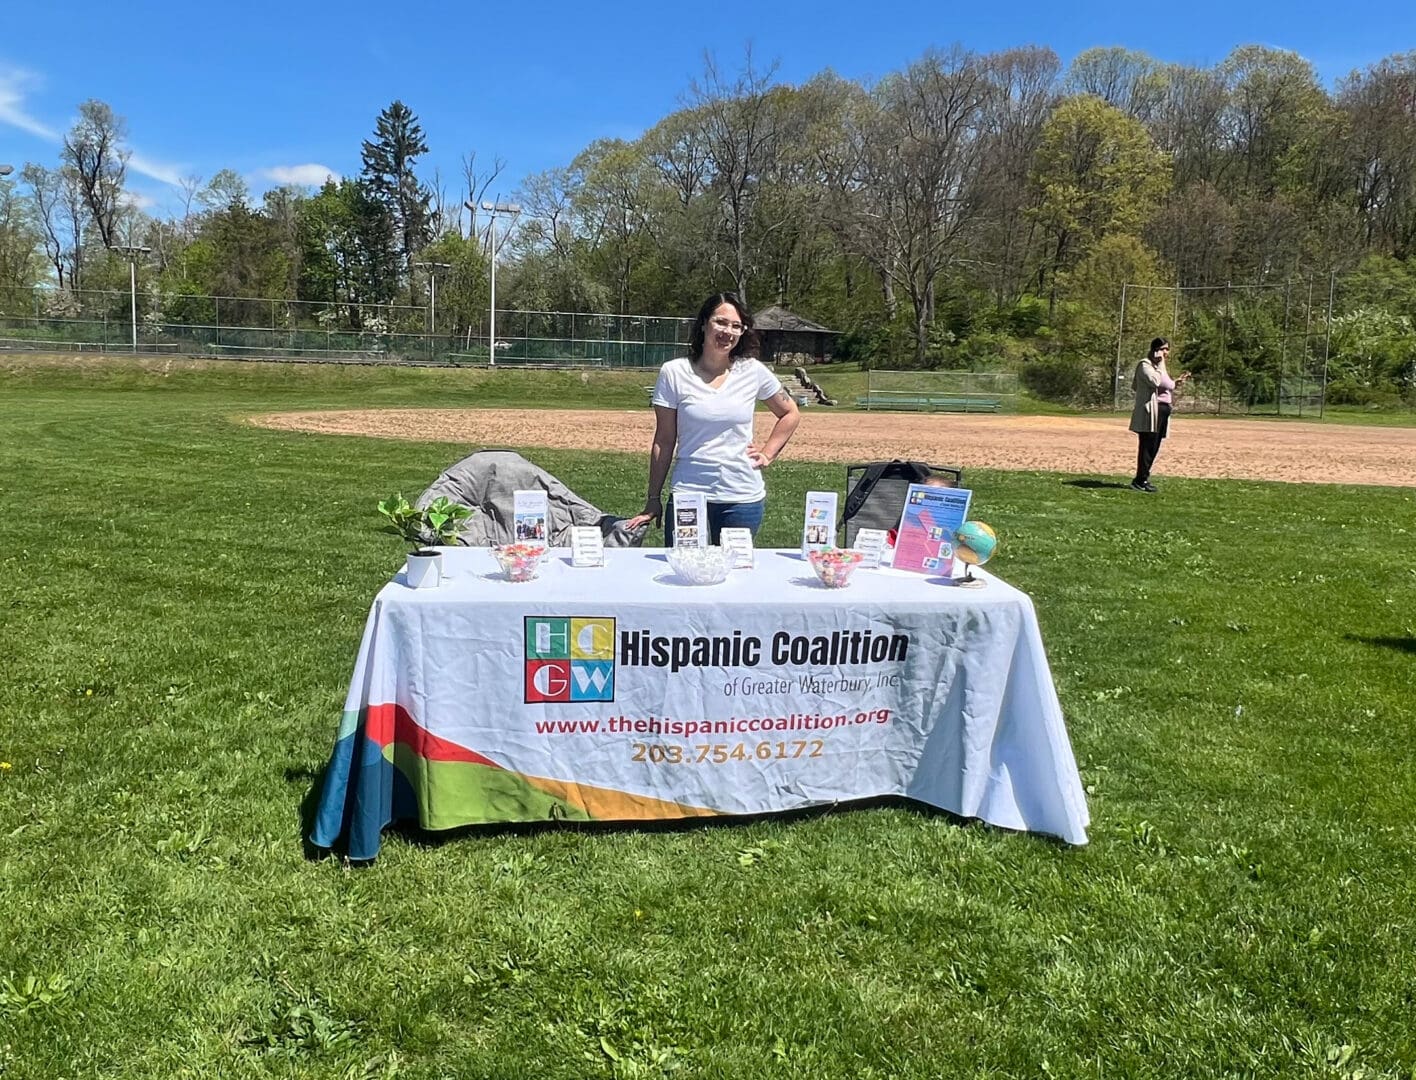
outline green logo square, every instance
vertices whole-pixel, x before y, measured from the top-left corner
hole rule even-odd
[[[571,655],[571,619],[563,617],[544,617],[528,616],[524,618],[525,636],[525,659],[530,660],[553,659],[568,659]]]

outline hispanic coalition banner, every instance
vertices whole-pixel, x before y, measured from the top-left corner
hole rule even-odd
[[[562,580],[560,589],[539,579],[510,593],[468,585],[433,599],[391,586],[376,601],[366,629],[313,840],[330,847],[346,827],[376,852],[378,830],[391,818],[411,817],[431,830],[481,822],[568,819],[625,820],[776,811],[887,794],[905,795],[966,815],[1085,842],[1085,805],[1028,597],[1002,584],[984,596],[939,589],[922,596],[918,576],[886,571],[853,583],[849,605],[838,591],[820,589],[795,553],[764,552],[757,568],[708,591],[672,587],[648,554],[616,552],[613,567]],[[361,786],[372,794],[371,815],[349,814]]]

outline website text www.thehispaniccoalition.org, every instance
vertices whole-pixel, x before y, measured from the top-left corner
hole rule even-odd
[[[655,716],[632,718],[621,714],[600,719],[548,719],[535,721],[535,732],[540,735],[571,735],[588,734],[666,736],[685,738],[716,735],[777,734],[800,732],[824,732],[843,727],[888,724],[893,716],[889,708],[881,708],[848,713],[792,712],[786,715],[743,717],[731,716],[725,719],[685,719]]]

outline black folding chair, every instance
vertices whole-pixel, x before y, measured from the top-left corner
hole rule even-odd
[[[931,480],[952,487],[962,486],[963,476],[961,469],[896,459],[847,466],[844,511],[837,530],[844,528],[844,544],[848,547],[852,545],[859,530],[865,528],[891,530],[897,527],[903,510],[909,485]]]

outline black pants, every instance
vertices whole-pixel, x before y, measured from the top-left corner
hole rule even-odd
[[[1171,411],[1171,405],[1166,403],[1158,403],[1156,431],[1149,433],[1138,433],[1138,451],[1136,476],[1133,482],[1138,484],[1148,482],[1154,462],[1163,440],[1168,432],[1168,421]]]

